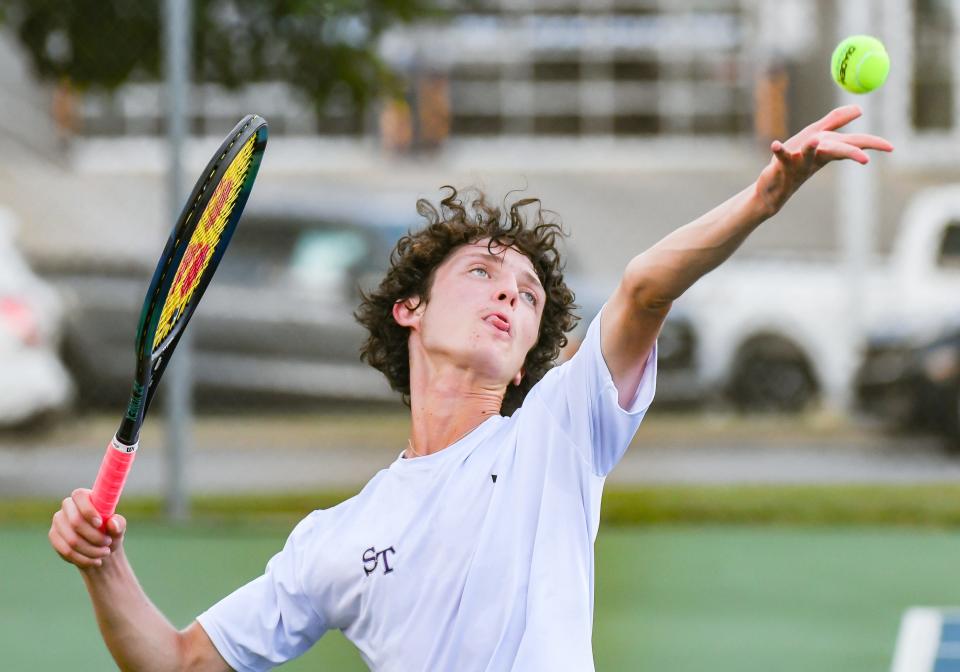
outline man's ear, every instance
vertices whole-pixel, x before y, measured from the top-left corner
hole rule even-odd
[[[525,375],[525,371],[522,367],[521,370],[517,373],[512,382],[515,386],[519,386],[522,379]]]
[[[411,298],[401,299],[396,301],[393,306],[392,311],[393,316],[398,325],[410,328],[418,324],[422,311],[420,310],[422,303],[418,297],[409,297]]]

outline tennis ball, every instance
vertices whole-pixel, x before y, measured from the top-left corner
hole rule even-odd
[[[853,35],[841,41],[834,51],[831,60],[831,71],[833,78],[841,87],[850,92],[860,94],[869,92],[881,86],[886,80],[890,67],[889,57],[882,43],[874,37],[866,35]]]

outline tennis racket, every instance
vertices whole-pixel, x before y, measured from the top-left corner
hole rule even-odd
[[[171,233],[145,296],[135,340],[136,371],[129,403],[118,430],[108,445],[91,494],[93,504],[103,521],[103,530],[115,510],[138,447],[139,433],[160,379],[184,331],[215,271],[233,234],[252,188],[267,141],[267,122],[257,115],[246,115],[228,135],[210,161],[194,187]]]

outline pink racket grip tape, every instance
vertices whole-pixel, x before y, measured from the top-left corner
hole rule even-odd
[[[95,482],[92,490],[91,501],[103,520],[102,530],[106,529],[107,523],[114,513],[135,456],[138,445],[128,446],[114,437],[108,445]]]

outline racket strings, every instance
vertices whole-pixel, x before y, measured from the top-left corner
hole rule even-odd
[[[226,228],[239,196],[245,187],[247,174],[253,162],[256,135],[247,141],[227,168],[210,197],[190,238],[164,302],[153,341],[152,350],[156,350],[173,328],[185,311],[207,269]]]
[[[198,204],[203,201],[204,196],[214,177],[221,163],[230,152],[236,143],[237,139],[242,136],[252,121],[246,124],[238,131],[216,159],[213,164],[204,181],[185,218],[188,222],[196,210]],[[179,245],[182,240],[182,235],[177,236],[174,246]],[[168,263],[172,263],[172,258]]]
[[[204,196],[221,163],[254,120],[245,123],[242,128],[233,135],[232,139],[212,163],[211,167],[195,198],[190,205],[190,210],[182,217],[184,221],[190,221],[199,203],[203,201]],[[156,283],[156,287],[150,298],[149,303],[144,309],[143,315],[153,315],[160,297],[160,291],[163,285],[162,283]],[[142,320],[137,336],[137,349],[138,357],[144,356],[144,350],[148,345],[142,337],[147,335],[146,325]],[[175,249],[181,244],[185,231],[175,231],[175,238],[172,245]],[[166,276],[175,257],[168,256],[162,275]],[[160,340],[152,345],[151,351],[155,350]],[[167,330],[167,334],[173,325],[171,324]]]

